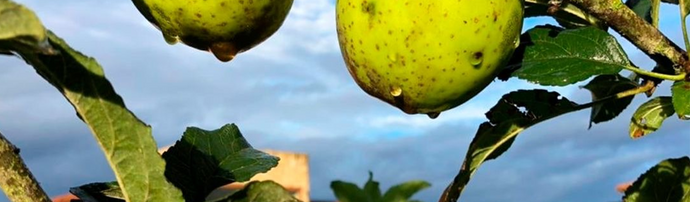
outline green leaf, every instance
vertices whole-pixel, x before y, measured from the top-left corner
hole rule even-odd
[[[408,202],[414,194],[431,186],[428,182],[417,180],[408,181],[394,186],[389,189],[382,196],[379,187],[379,183],[373,180],[373,174],[369,171],[369,178],[364,186],[364,190],[360,189],[356,184],[342,181],[333,181],[330,186],[339,202]]]
[[[623,198],[623,201],[628,202],[652,202],[661,201],[686,202],[690,201],[690,158],[686,157],[675,159],[669,159],[661,162],[643,174],[633,183],[631,187],[627,189]]]
[[[672,87],[672,100],[673,106],[680,119],[686,120],[690,120],[690,82],[686,81],[679,81],[674,83]]]
[[[300,202],[291,193],[286,190],[280,185],[272,181],[255,181],[250,183],[242,190],[232,195],[224,201],[231,202]]]
[[[50,47],[47,41],[46,31],[39,19],[31,10],[10,0],[0,0],[0,52],[6,53],[10,51],[22,50],[28,52],[51,52]]]
[[[538,84],[548,86],[564,86],[585,80],[595,75],[610,74],[616,74],[630,64],[627,56],[614,37],[597,28],[589,27],[567,30],[552,26],[540,26],[529,30],[521,36],[521,44],[506,68],[507,72],[514,71],[512,74],[503,72],[502,75],[510,75]]]
[[[361,189],[355,184],[347,182],[336,180],[337,181],[332,181],[330,186],[339,202],[376,202],[372,201],[365,191]]]
[[[638,84],[625,77],[618,75],[601,75],[596,77],[586,85],[582,87],[591,92],[593,101],[595,101],[638,87]],[[590,129],[593,123],[596,124],[611,120],[619,115],[633,100],[634,96],[629,96],[624,98],[609,101],[594,105],[592,108],[590,119]]]
[[[418,192],[431,186],[428,182],[424,181],[416,180],[408,181],[404,183],[396,185],[392,187],[385,193],[380,201],[383,202],[405,202],[409,201],[412,196]]]
[[[369,178],[367,182],[365,183],[364,188],[363,190],[371,201],[378,201],[381,199],[382,195],[379,185],[379,182],[373,180],[373,174],[370,170],[369,174]]]
[[[641,105],[633,115],[631,120],[629,133],[631,138],[636,139],[642,137],[655,131],[661,127],[663,121],[675,113],[675,111],[673,107],[672,98],[663,96],[665,97],[659,97],[652,99]]]
[[[70,188],[70,192],[76,196],[81,200],[85,202],[124,202],[124,197],[117,181],[113,182],[101,183],[94,183],[83,185],[78,187]]]
[[[52,47],[57,51],[53,54],[43,54],[20,49],[14,50],[33,66],[37,73],[59,90],[76,110],[77,114],[88,126],[101,147],[122,189],[124,198],[128,201],[169,201],[183,201],[180,191],[167,181],[164,175],[165,163],[157,152],[157,146],[152,136],[150,127],[137,118],[134,114],[127,109],[123,100],[115,91],[109,81],[105,78],[103,70],[95,60],[72,49],[61,39],[52,33],[48,31],[48,39]]]
[[[447,188],[440,201],[456,201],[469,181],[472,176],[481,165],[486,161],[494,159],[506,152],[519,133],[531,126],[554,117],[567,113],[583,109],[585,109],[554,92],[549,92],[545,90],[520,90],[504,95],[498,102],[486,115],[489,121],[485,122],[480,125],[474,138],[471,142],[462,167],[460,171],[451,184]]]
[[[166,161],[165,177],[183,192],[184,198],[188,201],[204,201],[207,195],[216,188],[234,182],[246,181],[258,173],[266,172],[278,164],[278,158],[254,149],[243,137],[237,126],[233,124],[227,124],[219,129],[211,131],[193,127],[187,128],[181,140],[177,141],[175,145],[169,148],[162,156]]]

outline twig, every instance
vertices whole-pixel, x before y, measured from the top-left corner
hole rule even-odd
[[[10,201],[17,202],[51,202],[45,191],[40,186],[31,173],[19,155],[19,149],[17,148],[11,143],[0,133],[0,186],[7,196]]]

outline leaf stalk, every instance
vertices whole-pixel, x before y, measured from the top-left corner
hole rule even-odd
[[[672,75],[659,73],[653,72],[638,68],[638,67],[627,65],[629,66],[624,66],[625,69],[633,72],[639,75],[642,75],[660,79],[675,81],[680,81],[685,79],[686,75],[686,73],[682,73],[677,75]]]

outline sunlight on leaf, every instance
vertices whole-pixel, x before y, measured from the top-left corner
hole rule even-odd
[[[641,105],[633,115],[630,125],[629,136],[634,139],[637,139],[653,132],[660,128],[664,120],[666,119],[675,113],[673,106],[671,97],[658,97],[653,99],[652,99]]]
[[[672,87],[672,98],[673,106],[680,119],[686,120],[690,120],[690,82],[686,81],[679,81],[674,83]]]
[[[165,164],[163,160],[157,152],[157,146],[151,134],[151,128],[136,117],[132,112],[127,109],[123,100],[115,91],[110,82],[106,79],[102,68],[94,59],[86,56],[71,48],[61,39],[49,31],[48,38],[51,46],[56,50],[55,54],[44,54],[22,49],[16,50],[27,62],[33,66],[37,73],[61,92],[74,108],[78,117],[86,123],[101,147],[121,187],[124,198],[130,201],[182,201],[182,195],[180,191],[167,181],[163,173]]]
[[[566,30],[552,26],[539,26],[529,30],[521,36],[520,45],[505,70],[501,73],[500,78],[504,80],[510,76],[519,78],[537,84],[547,86],[563,86],[586,80],[594,75],[617,74],[625,67],[630,65],[628,57],[616,39],[606,32],[596,28],[590,27]]]
[[[366,183],[365,183],[363,191],[367,194],[372,201],[378,201],[382,198],[382,194],[379,186],[380,186],[379,182],[373,180],[373,174],[370,170],[369,175],[369,177]]]
[[[6,0],[0,0],[0,52],[18,51],[19,50],[26,52],[40,52],[47,53],[51,51],[47,39],[46,31],[38,17],[29,9],[12,1]]]
[[[178,141],[163,154],[166,164],[165,174],[169,181],[179,188],[187,201],[204,201],[207,195],[217,188],[232,182],[240,182],[248,180],[256,174],[266,172],[277,165],[279,159],[266,153],[253,149],[242,135],[238,127],[234,124],[227,124],[219,129],[211,131],[193,127],[187,128],[181,140]]]
[[[460,171],[453,181],[447,188],[440,201],[449,202],[457,201],[464,188],[469,182],[471,177],[482,164],[486,161],[494,159],[506,152],[519,133],[533,125],[557,116],[582,109],[579,105],[561,96],[557,93],[544,90],[520,90],[504,95],[499,101],[486,115],[489,120],[481,124],[474,138],[471,142],[462,167]]]
[[[374,202],[368,195],[365,191],[359,188],[356,184],[337,180],[332,182],[330,186],[339,202]]]
[[[356,184],[337,180],[332,182],[331,183],[331,188],[339,202],[412,202],[411,197],[418,192],[431,186],[428,182],[419,180],[414,180],[395,185],[390,188],[382,195],[379,186],[379,182],[373,180],[373,174],[369,171],[369,178],[365,184],[364,189],[360,189]]]
[[[399,184],[392,187],[384,194],[380,201],[381,202],[402,202],[407,201],[415,194],[422,190],[427,188],[431,186],[428,182],[417,180],[413,180],[415,181],[410,181]]]
[[[275,182],[271,181],[256,181],[250,183],[246,185],[244,189],[232,195],[228,198],[218,202],[300,202],[292,194],[279,184]]]
[[[675,159],[669,159],[661,162],[643,174],[633,183],[631,187],[626,190],[623,199],[624,202],[652,202],[661,201],[686,202],[690,201],[690,158],[686,157]]]

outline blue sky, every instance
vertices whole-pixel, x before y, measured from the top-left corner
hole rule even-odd
[[[334,199],[328,186],[331,180],[342,179],[362,184],[371,170],[384,188],[407,180],[420,179],[432,182],[432,187],[415,196],[422,201],[436,201],[441,192],[455,175],[479,123],[484,121],[483,114],[504,94],[517,89],[545,88],[514,79],[507,82],[495,81],[474,99],[431,120],[424,115],[410,116],[369,96],[358,88],[349,75],[341,58],[336,38],[333,1],[295,0],[292,10],[281,29],[268,40],[229,63],[221,63],[211,55],[180,44],[171,46],[165,43],[160,33],[140,15],[130,1],[42,0],[19,0],[35,11],[46,26],[62,37],[75,48],[95,58],[104,66],[106,75],[132,111],[151,126],[159,146],[169,145],[179,138],[187,126],[215,129],[227,123],[236,123],[254,147],[302,152],[310,155],[312,199]],[[510,150],[497,160],[489,162],[478,171],[461,199],[465,201],[614,201],[620,197],[613,189],[616,184],[634,179],[651,166],[666,158],[689,155],[690,133],[685,122],[670,118],[657,133],[633,142],[627,136],[628,124],[632,111],[645,100],[639,95],[628,110],[615,120],[588,128],[589,110],[563,116],[529,129],[520,136]],[[97,181],[111,181],[113,175],[89,131],[62,96],[22,61],[14,57],[0,57],[0,87],[0,131],[22,149],[22,156],[50,196],[66,193],[69,187]],[[677,7],[663,6],[661,29],[678,44],[682,44]],[[589,102],[591,94],[576,87],[550,88],[579,103]],[[649,68],[654,64],[630,44],[621,42],[636,65]],[[543,18],[527,20],[524,29],[553,21]],[[668,83],[661,86],[656,95],[669,95]],[[8,200],[0,194],[0,201]]]

